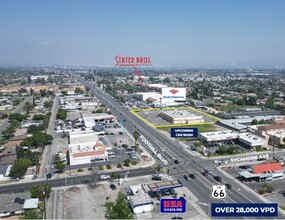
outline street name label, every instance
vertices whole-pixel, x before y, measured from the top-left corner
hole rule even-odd
[[[181,199],[161,199],[160,204],[160,212],[163,213],[185,213],[186,211],[186,200],[183,198],[179,198]]]
[[[171,128],[171,137],[176,138],[197,138],[198,136],[198,128]]]
[[[255,203],[257,204],[249,203],[239,203],[241,204],[235,203],[213,203],[211,206],[211,213],[212,217],[277,217],[278,215],[278,204],[276,203]]]
[[[162,161],[165,165],[168,165],[168,161],[159,153],[158,152],[156,148],[142,135],[140,137],[141,141],[147,145],[148,148],[152,150],[153,154],[155,154],[158,159]]]

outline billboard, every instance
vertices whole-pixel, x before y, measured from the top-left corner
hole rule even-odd
[[[160,204],[160,212],[163,213],[185,213],[186,211],[186,202],[185,198],[182,197],[178,199],[161,199]]]
[[[198,128],[171,128],[171,137],[176,138],[197,138],[198,136]]]
[[[186,101],[186,88],[162,88],[162,99],[166,100],[179,101]]]

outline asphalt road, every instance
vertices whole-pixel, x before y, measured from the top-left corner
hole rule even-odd
[[[32,102],[32,96],[28,96],[30,97],[25,98],[20,104],[13,112],[14,113],[21,113],[25,110],[23,108],[26,102]],[[10,125],[9,120],[10,119],[6,119],[1,123],[0,128],[0,134]]]
[[[100,181],[100,175],[101,175],[106,174],[110,175],[110,173],[99,173],[101,174],[97,174],[75,175],[64,178],[55,179],[41,180],[24,183],[16,182],[5,185],[0,185],[0,193],[16,193],[26,191],[30,189],[31,187],[48,181],[49,185],[52,187],[68,186],[76,184],[91,184],[92,182],[96,183],[96,182]],[[142,168],[130,170],[120,171],[115,172],[118,173],[122,175],[125,175],[127,171],[128,173],[128,177],[134,177],[148,175],[155,174],[155,172],[152,167],[148,167],[146,168]]]
[[[184,152],[183,148],[177,142],[167,138],[154,128],[145,123],[135,116],[117,102],[110,96],[78,76],[79,81],[84,85],[88,87],[95,92],[97,98],[109,108],[110,107],[113,115],[117,116],[118,119],[122,120],[126,120],[124,123],[125,128],[132,134],[136,128],[140,129],[145,138],[158,150],[162,147],[165,149],[165,152],[160,152],[168,161],[169,168],[176,167],[172,174],[178,179],[182,181],[195,195],[199,200],[199,205],[205,212],[209,214],[209,206],[203,205],[201,203],[208,204],[214,202],[211,197],[212,185],[220,183],[213,179],[214,174],[222,177],[222,183],[229,183],[232,185],[232,189],[228,191],[228,196],[224,199],[217,202],[224,203],[264,203],[257,195],[240,187],[234,180],[228,178],[220,171],[216,169],[216,165],[211,161],[194,157]],[[197,173],[197,179],[187,182],[183,181],[183,174]],[[208,169],[213,173],[207,177],[205,177],[200,174],[203,169]],[[152,154],[152,152],[139,138],[139,143],[144,146],[149,153]],[[181,164],[177,166],[174,163],[174,159],[178,159]],[[154,158],[159,163],[163,165],[158,158]],[[284,217],[279,213],[279,217]]]

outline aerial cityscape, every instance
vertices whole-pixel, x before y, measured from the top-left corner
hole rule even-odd
[[[261,219],[285,219],[285,56],[284,1],[253,0],[229,1],[222,0],[212,1],[133,1],[127,0],[87,1],[18,1],[2,1],[0,9],[0,110],[0,218],[7,219]]]

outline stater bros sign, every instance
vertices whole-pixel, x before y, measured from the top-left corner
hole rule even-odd
[[[166,100],[179,101],[186,101],[186,88],[162,88],[162,98]]]

